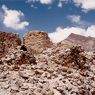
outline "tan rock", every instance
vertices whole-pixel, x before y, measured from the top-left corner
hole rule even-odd
[[[28,47],[29,47],[35,51],[37,53],[41,52],[47,48],[53,47],[51,46],[53,45],[49,38],[47,33],[45,32],[34,31],[32,32],[27,32],[24,37],[23,39],[23,43]]]

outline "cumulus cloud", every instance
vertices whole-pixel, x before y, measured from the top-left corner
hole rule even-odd
[[[48,34],[50,38],[53,43],[57,43],[65,39],[72,33],[80,35],[87,36],[95,37],[95,25],[93,25],[91,26],[86,29],[75,27],[69,27],[65,28],[57,27],[55,32],[50,33]]]
[[[27,25],[28,27],[29,23],[26,21],[21,21],[21,17],[25,16],[24,15],[21,11],[13,10],[9,9],[4,5],[3,4],[2,8],[5,14],[4,15],[3,23],[6,27],[16,30],[25,29]]]
[[[58,0],[58,7],[62,8],[63,6],[63,4],[65,4],[69,2],[69,0]]]
[[[31,2],[35,3],[36,2],[40,2],[42,4],[47,4],[45,5],[50,4],[51,4],[53,0],[27,0],[27,2]]]
[[[27,3],[31,3],[32,4],[38,2],[42,4],[48,5],[52,4],[57,1],[57,6],[61,8],[64,6],[62,5],[66,3],[70,0],[26,0]]]
[[[94,10],[95,8],[95,0],[73,0],[73,2],[77,5],[75,6],[79,6],[85,11]]]
[[[90,26],[92,24],[82,19],[80,15],[68,15],[66,18],[73,23],[73,25],[85,28],[86,27]]]
[[[78,7],[81,7],[82,9],[82,11],[87,12],[91,10],[94,10],[95,8],[95,0],[57,0],[57,6],[61,8],[62,8],[63,5],[66,4],[74,2],[72,3],[74,4]],[[42,4],[48,5],[54,3],[52,2],[56,2],[56,0],[27,0],[25,1],[29,3],[33,3],[40,2]]]
[[[87,31],[85,35],[86,36],[88,36],[95,37],[95,25],[91,25],[93,26],[88,27]]]
[[[63,4],[61,0],[59,0],[58,5],[58,7],[62,8]]]
[[[45,4],[51,4],[52,2],[52,0],[40,0],[40,3]]]
[[[79,23],[81,21],[81,17],[78,15],[71,15],[67,16],[67,18],[68,19],[72,22],[75,23]]]
[[[57,1],[58,2],[57,5],[58,7],[62,8],[63,4],[65,4],[69,2],[69,3],[73,2],[77,7],[81,7],[84,12],[89,12],[87,11],[94,10],[95,8],[95,0],[26,0],[28,3],[33,2],[31,3],[40,2],[42,4],[47,4],[45,5],[51,4],[52,4],[52,3]]]

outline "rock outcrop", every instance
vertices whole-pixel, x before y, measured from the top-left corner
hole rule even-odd
[[[3,50],[6,50],[7,53],[4,51],[2,51],[2,55],[3,53],[4,52],[4,57],[3,55],[0,59],[0,95],[95,95],[95,52],[90,53],[86,52],[79,46],[65,45],[67,44],[60,43],[51,47],[52,43],[50,42],[46,33],[39,32],[31,33],[30,32],[24,37],[24,41],[25,45],[21,45],[21,42],[18,37],[12,36],[15,34],[11,34],[12,38],[9,34],[11,33],[5,33],[3,34],[1,33],[3,36],[0,41],[2,42],[1,46]],[[35,58],[31,49],[34,49],[37,53],[37,51],[41,52],[37,54],[36,53]],[[5,45],[4,47],[2,46]]]
[[[59,43],[62,44],[66,44],[70,46],[75,45],[79,45],[83,47],[85,49],[83,50],[90,51],[95,51],[95,38],[91,37],[87,37],[75,34],[72,33],[69,37],[68,37],[63,41]]]
[[[15,48],[20,45],[21,45],[21,41],[18,35],[18,34],[9,33],[5,32],[0,32],[0,58],[6,54],[10,48]]]
[[[32,53],[25,45],[21,45],[22,43],[20,37],[19,39],[19,35],[11,33],[1,32],[0,33],[0,62],[3,63],[1,62],[5,63],[3,62],[13,64],[16,66],[18,66],[22,64],[36,64],[36,60]]]
[[[18,68],[19,68],[20,65],[25,64],[36,64],[36,60],[32,53],[33,52],[28,51],[24,51],[22,48],[22,46],[18,46],[15,48],[11,48],[9,49],[7,54],[3,57],[0,59],[1,64],[2,63],[10,64],[11,65],[15,65],[13,66]],[[17,66],[18,66],[18,67],[17,67]]]
[[[62,54],[67,57],[69,52],[74,51],[73,54],[75,55],[77,54],[81,56],[81,55],[77,53],[77,50],[81,51],[80,48],[76,49],[76,47],[71,49],[74,49],[72,50],[68,50],[68,52],[64,50],[60,49],[59,48],[59,52],[58,49],[50,49],[39,54],[37,61],[37,64],[27,64],[28,60],[30,59],[23,59],[26,63],[21,63],[19,67],[15,67],[14,68],[15,64],[10,64],[10,60],[9,63],[6,57],[6,60],[1,60],[4,62],[0,63],[0,95],[95,95],[95,66],[94,59],[92,63],[91,61],[85,63],[86,67],[88,67],[89,68],[79,69],[75,63],[75,65],[74,67],[68,66],[61,63],[64,63],[64,58]],[[73,64],[74,60],[72,60],[71,63],[68,64],[68,61],[67,64],[69,65],[72,64]],[[20,58],[21,55],[21,52],[20,54],[20,56],[14,57],[16,58]],[[16,51],[15,52],[17,52],[16,55],[19,55],[19,52]],[[66,58],[66,60],[70,60],[67,58]],[[9,57],[12,56],[11,54]],[[70,56],[72,56],[72,55],[68,55]],[[19,60],[18,62],[20,62]],[[14,52],[13,53],[15,54]]]
[[[45,32],[41,32],[33,31],[31,32],[27,32],[24,37],[23,39],[23,43],[28,47],[32,49],[34,52],[39,53],[48,48],[52,47],[53,44],[52,43],[49,38],[47,33]]]

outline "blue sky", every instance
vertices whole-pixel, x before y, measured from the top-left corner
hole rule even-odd
[[[23,35],[25,32],[33,30],[37,30],[49,32],[55,32],[58,27],[64,28],[69,27],[76,27],[86,29],[86,28],[92,26],[90,25],[95,25],[95,0],[88,0],[87,1],[86,3],[85,0],[0,0],[0,30],[2,31],[15,32],[19,32],[20,35]],[[17,15],[20,21],[18,21],[14,24],[15,20],[13,20],[17,18],[9,19],[8,16],[10,12],[10,10],[13,11],[15,10],[16,12],[21,13]],[[16,15],[16,13],[11,13],[13,14],[12,16]],[[21,23],[23,25],[20,27],[18,27]],[[12,24],[11,21],[11,20],[14,21]],[[24,22],[24,26],[22,23]],[[24,13],[23,14],[23,15],[20,14]],[[13,26],[14,25],[15,25],[15,27]],[[94,1],[94,3],[92,2]],[[89,3],[90,1],[90,5]],[[16,28],[17,27],[17,30]]]

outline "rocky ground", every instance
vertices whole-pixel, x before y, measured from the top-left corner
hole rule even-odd
[[[67,45],[57,45],[42,51],[42,52],[38,54],[34,54],[33,55],[32,50],[28,49],[25,45],[19,45],[15,48],[13,47],[9,48],[6,54],[0,58],[0,95],[95,95],[95,56],[93,52],[85,52],[80,46],[76,46],[68,47],[67,49]]]

